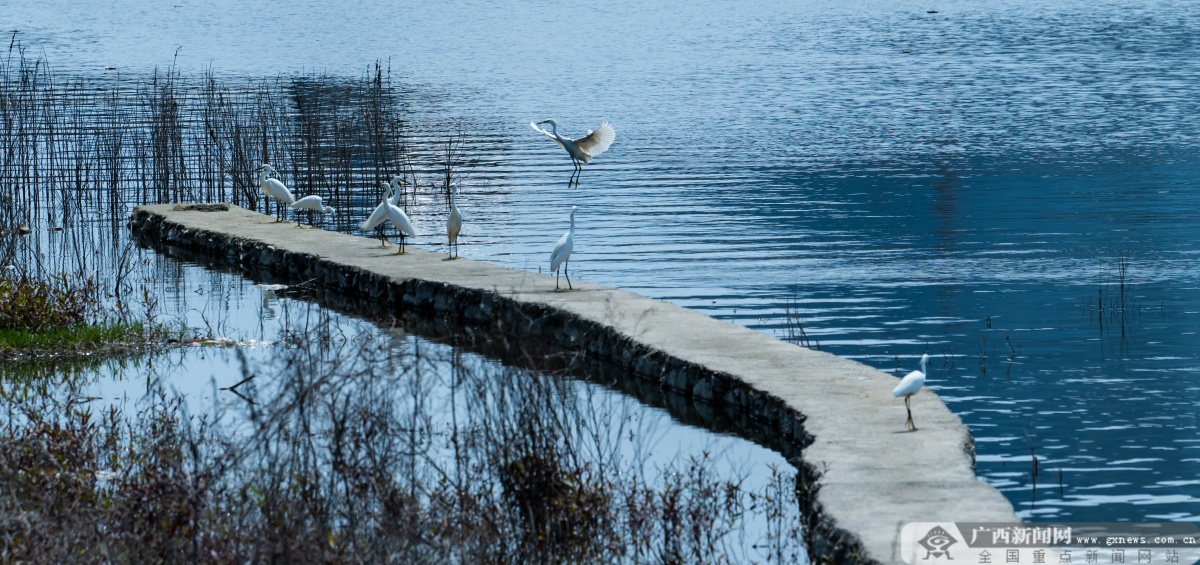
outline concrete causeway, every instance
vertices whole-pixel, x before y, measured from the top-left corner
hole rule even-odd
[[[866,365],[778,340],[772,336],[661,301],[605,286],[574,279],[575,290],[556,290],[553,277],[467,259],[447,260],[446,255],[408,247],[408,254],[396,256],[376,240],[273,222],[273,218],[228,205],[156,205],[137,207],[129,224],[140,240],[216,257],[243,268],[264,270],[289,279],[378,301],[381,310],[406,311],[444,318],[452,325],[540,335],[565,350],[603,359],[636,376],[769,426],[784,440],[802,448],[801,472],[807,524],[815,530],[815,553],[832,563],[901,563],[899,533],[906,521],[1017,522],[1010,501],[975,476],[973,439],[969,431],[935,394],[926,390],[911,399],[918,432],[905,432],[905,404],[890,393],[899,380]]]

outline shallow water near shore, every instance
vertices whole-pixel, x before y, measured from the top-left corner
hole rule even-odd
[[[258,11],[228,2],[171,5],[29,2],[13,7],[0,23],[45,56],[56,70],[98,77],[143,76],[157,64],[198,73],[208,65],[221,77],[269,77],[313,70],[355,77],[380,58],[405,90],[410,136],[432,140],[462,130],[465,154],[475,161],[462,186],[463,255],[542,272],[572,204],[579,206],[572,275],[667,300],[786,338],[788,309],[811,345],[902,375],[927,351],[933,359],[928,383],[970,427],[976,438],[979,475],[1008,495],[1022,517],[1037,521],[1200,520],[1200,442],[1196,442],[1200,357],[1194,345],[1200,310],[1196,125],[1200,101],[1200,5],[1167,3],[1012,1],[980,5],[963,1],[901,7],[879,2],[610,4],[589,6],[497,2],[402,6],[368,2],[350,10],[312,1]],[[576,137],[606,119],[618,129],[614,147],[584,168],[580,189],[565,188],[571,165],[558,148],[526,125],[550,116]],[[443,207],[435,197],[418,195],[410,210],[422,234],[417,246],[440,249]]]

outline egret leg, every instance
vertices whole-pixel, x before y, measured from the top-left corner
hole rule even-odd
[[[557,270],[555,270],[556,278],[556,290],[559,290],[560,286],[559,285],[559,271]]]
[[[399,245],[399,249],[395,254],[399,255],[400,254],[404,254],[405,252],[404,248],[405,244],[405,238],[402,234],[400,240]]]
[[[910,403],[911,395],[905,397],[906,410],[908,414],[908,418],[906,422],[906,426],[909,430],[916,431],[917,428],[911,414],[911,410]]]
[[[572,155],[571,157],[573,166],[573,170],[571,175],[568,181],[568,188],[570,188],[574,182],[577,184],[577,175],[579,168],[576,160]]]
[[[569,277],[569,272],[568,268],[569,264],[569,261],[564,263],[563,268],[564,275],[566,278],[568,282],[569,289],[573,289]]]

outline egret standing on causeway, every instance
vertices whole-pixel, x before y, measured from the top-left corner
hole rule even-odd
[[[279,180],[275,178],[267,178],[271,175],[277,175],[277,171],[271,165],[263,163],[257,170],[259,174],[259,184],[265,194],[281,202],[280,211],[282,211],[284,205],[289,206],[293,205],[296,201],[290,190]],[[283,222],[283,218],[279,218],[276,223]]]
[[[457,240],[463,224],[463,218],[456,205],[452,190],[450,194],[450,213],[448,218],[446,227],[450,249],[450,259],[457,257]]]
[[[311,213],[332,214],[336,212],[335,208],[324,205],[321,197],[317,195],[310,195],[298,200],[291,205],[293,209],[307,210]],[[297,228],[301,227],[299,221],[297,221]],[[312,223],[310,214],[310,224]]]
[[[552,118],[537,123],[529,123],[533,129],[548,136],[566,150],[571,158],[574,166],[574,170],[568,184],[570,188],[572,180],[578,188],[582,164],[590,163],[591,159],[607,150],[615,139],[615,129],[607,122],[603,122],[595,131],[590,131],[584,137],[572,140],[557,134],[557,124]],[[548,124],[552,127],[550,132],[538,127],[538,124]]]
[[[551,255],[551,271],[556,273],[556,290],[559,289],[559,280],[558,278],[559,268],[561,265],[563,275],[567,278],[569,289],[573,289],[569,277],[568,266],[569,258],[573,249],[573,236],[575,228],[575,213],[576,207],[573,205],[570,217],[570,227],[567,233],[564,234],[557,243]]]
[[[920,370],[915,370],[906,375],[896,387],[893,391],[893,397],[904,397],[908,418],[906,422],[907,428],[914,431],[917,430],[911,414],[910,398],[918,392],[924,384],[926,376],[926,366],[929,358],[928,354],[923,354],[920,363]]]
[[[383,199],[379,205],[373,210],[368,219],[363,222],[360,227],[365,230],[369,230],[381,225],[387,216],[386,204],[392,204],[392,200],[394,191],[394,183],[380,182],[380,185],[383,190]],[[380,231],[381,239],[381,247],[388,247],[389,243],[388,239],[381,227]]]
[[[380,225],[385,221],[390,221],[401,233],[401,240],[397,254],[403,254],[405,237],[418,237],[408,216],[402,209],[392,204],[390,200],[391,185],[385,182],[380,183],[385,189],[383,201],[375,208],[370,216],[359,225],[362,230],[368,231]],[[384,245],[386,247],[386,235]]]

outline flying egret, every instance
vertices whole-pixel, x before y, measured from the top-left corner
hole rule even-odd
[[[568,266],[569,258],[573,249],[573,237],[575,229],[575,215],[576,207],[572,205],[572,210],[570,216],[570,229],[560,239],[557,243],[551,255],[551,265],[550,270],[556,274],[556,290],[559,289],[559,280],[558,276],[561,265],[563,275],[567,278],[569,289],[573,289],[569,277]]]
[[[450,258],[455,258],[457,255],[457,249],[458,245],[457,240],[463,224],[463,218],[455,202],[452,189],[450,196],[450,211],[446,227],[450,249]]]
[[[259,174],[259,185],[265,194],[281,202],[280,211],[282,211],[284,205],[290,206],[297,201],[286,185],[276,178],[269,178],[269,175],[278,175],[277,171],[271,165],[263,163],[257,170]],[[283,218],[279,218],[276,223],[283,222]]]
[[[607,122],[603,122],[596,130],[590,131],[583,137],[575,140],[557,135],[557,124],[552,118],[536,123],[529,123],[533,129],[548,136],[566,150],[572,160],[574,168],[572,175],[568,182],[569,188],[572,181],[578,186],[582,167],[581,163],[587,164],[595,157],[607,150],[615,139],[615,129]],[[548,123],[552,129],[548,132],[537,125]]]
[[[926,376],[926,366],[929,359],[928,354],[923,354],[920,363],[920,370],[915,370],[907,374],[893,390],[893,397],[904,397],[908,418],[906,422],[907,428],[914,431],[917,430],[911,414],[910,399],[912,396],[918,393],[924,384]]]
[[[306,210],[310,212],[310,226],[312,222],[312,213],[331,214],[335,213],[336,209],[332,207],[323,205],[322,197],[315,195],[310,195],[298,200],[291,205],[292,209]],[[299,221],[297,221],[297,228],[301,227]]]
[[[400,208],[391,203],[391,186],[385,182],[380,183],[385,189],[384,198],[368,218],[360,224],[360,228],[365,231],[373,229],[386,221],[390,221],[401,233],[401,240],[397,254],[403,254],[405,237],[418,237],[408,215]],[[386,235],[384,239],[386,247]]]

